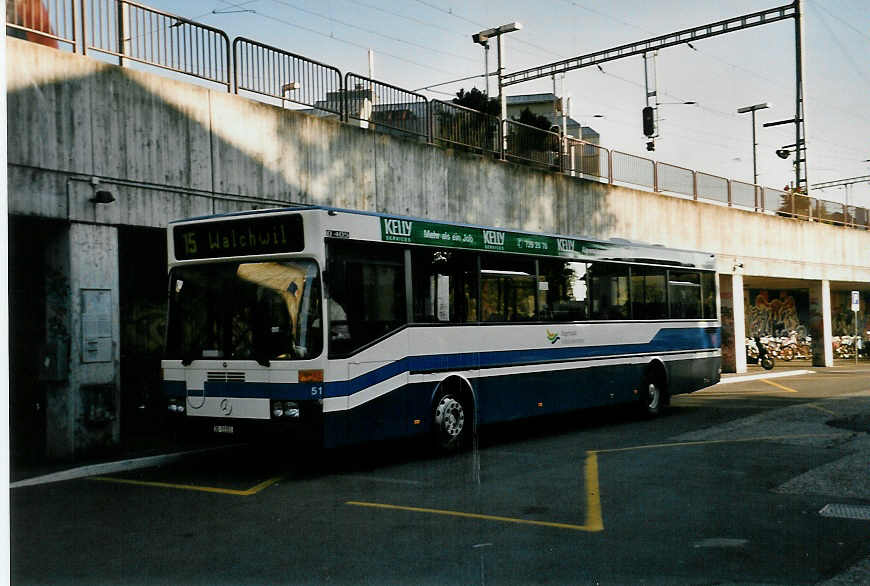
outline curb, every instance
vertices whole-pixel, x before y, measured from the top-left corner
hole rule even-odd
[[[795,370],[791,371],[781,372],[775,373],[739,376],[726,378],[721,379],[718,384],[727,384],[744,382],[763,379],[776,378],[810,374],[815,374],[817,371],[807,370]]]
[[[13,489],[54,483],[94,476],[135,470],[162,465],[179,461],[189,456],[227,449],[228,446],[217,447],[143,457],[83,466],[18,481],[9,484],[9,488]]]

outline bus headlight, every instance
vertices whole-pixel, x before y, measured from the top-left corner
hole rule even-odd
[[[289,401],[285,403],[284,414],[285,417],[294,418],[300,418],[300,412],[299,405],[295,402]]]
[[[272,415],[276,418],[287,418],[298,419],[300,416],[300,409],[298,403],[291,401],[274,401],[272,404]]]
[[[168,410],[173,413],[183,414],[185,410],[184,399],[180,398],[170,398],[168,402]]]

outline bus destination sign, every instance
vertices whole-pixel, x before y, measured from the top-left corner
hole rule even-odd
[[[173,239],[175,250],[175,257],[179,260],[185,260],[298,252],[304,249],[302,218],[298,213],[278,216],[239,218],[210,222],[204,222],[173,227]]]
[[[407,219],[381,218],[381,232],[382,240],[387,241],[439,246],[556,256],[572,257],[584,253],[584,248],[588,243],[570,238],[563,238],[541,235],[526,234],[490,229],[443,224]]]

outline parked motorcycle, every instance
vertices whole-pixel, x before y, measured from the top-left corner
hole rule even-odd
[[[771,370],[774,366],[774,359],[772,355],[761,341],[759,337],[755,337],[755,343],[757,347],[759,364],[766,370]]]
[[[766,346],[758,336],[745,339],[746,351],[746,355],[747,363],[756,364],[760,364],[764,369],[769,370],[773,368],[774,364],[774,358],[768,350]]]

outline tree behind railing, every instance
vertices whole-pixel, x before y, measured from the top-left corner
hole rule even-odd
[[[539,166],[556,169],[561,169],[561,147],[559,134],[551,132],[532,126],[509,120],[506,124],[506,158],[520,160]]]
[[[498,153],[498,118],[472,109],[438,100],[433,100],[429,102],[432,125],[432,141],[443,146],[457,146],[464,147],[470,150],[485,153]]]

